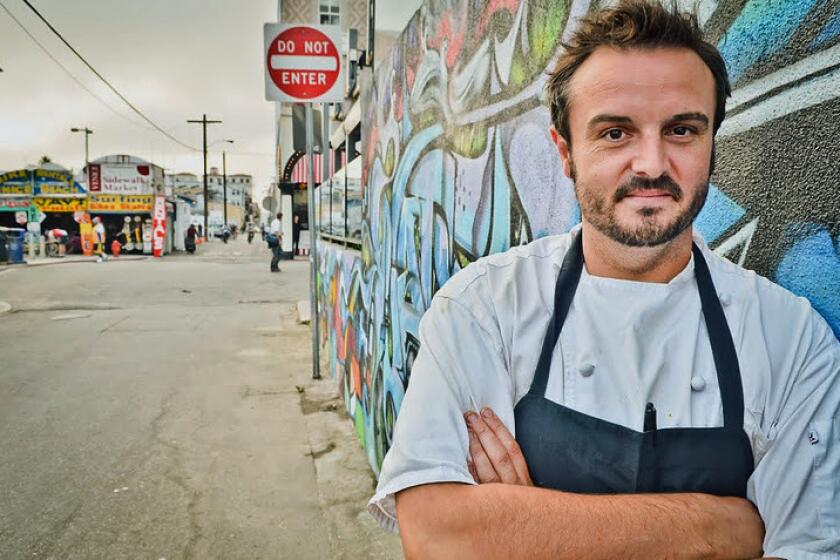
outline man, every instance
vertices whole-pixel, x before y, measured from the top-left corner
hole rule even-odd
[[[282,240],[283,236],[282,229],[282,223],[281,221],[283,216],[282,212],[278,212],[270,224],[269,233],[267,237],[267,242],[272,252],[272,259],[270,265],[271,272],[280,272],[278,264],[281,257],[282,247]]]
[[[296,213],[293,217],[293,222],[292,226],[293,232],[293,255],[297,256],[299,253],[299,246],[301,231],[300,217]]]
[[[730,90],[723,61],[715,48],[702,40],[697,20],[646,2],[626,1],[582,19],[548,84],[553,138],[566,173],[574,182],[583,222],[568,235],[546,238],[473,263],[439,290],[420,326],[421,347],[369,511],[385,526],[399,529],[407,558],[748,558],[762,555],[790,558],[837,558],[840,553],[840,418],[840,344],[808,302],[712,253],[690,226],[705,201],[714,155],[714,141]]]
[[[185,241],[185,249],[190,253],[194,253],[196,249],[196,244],[197,230],[195,224],[190,224],[186,232]]]
[[[47,231],[47,243],[55,248],[55,252],[54,256],[61,257],[63,258],[66,254],[66,245],[68,238],[68,231],[58,228],[53,228]]]
[[[97,262],[103,262],[109,260],[104,248],[106,241],[106,231],[100,217],[93,217],[94,228],[93,226],[94,240],[94,252],[97,256]]]

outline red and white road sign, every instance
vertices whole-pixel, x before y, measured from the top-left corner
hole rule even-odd
[[[297,24],[274,24],[266,23],[264,27],[266,82],[266,99],[271,101],[294,102],[341,102],[344,98],[342,74],[342,56],[339,50],[341,31],[337,26],[309,26]]]

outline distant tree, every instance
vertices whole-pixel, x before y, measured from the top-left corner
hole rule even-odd
[[[40,166],[41,165],[52,162],[52,159],[47,155],[42,155],[38,162]]]

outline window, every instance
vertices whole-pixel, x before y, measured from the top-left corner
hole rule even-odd
[[[319,21],[321,25],[340,25],[340,0],[318,0],[319,8]]]
[[[362,220],[362,198],[361,179],[362,157],[360,156],[350,161],[346,168],[346,225],[345,236],[357,242],[361,242]]]

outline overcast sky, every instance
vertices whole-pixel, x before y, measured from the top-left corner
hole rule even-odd
[[[201,149],[201,126],[184,122],[188,119],[200,119],[203,113],[224,124],[208,126],[208,143],[223,139],[235,139],[235,145],[218,143],[209,150],[208,165],[221,167],[221,149],[227,148],[228,173],[254,174],[257,195],[272,178],[274,161],[273,104],[264,100],[262,25],[276,20],[277,0],[77,0],[29,0],[96,69],[150,119],[184,143]],[[84,165],[84,135],[69,132],[72,127],[89,127],[95,131],[90,137],[90,159],[114,153],[125,153],[145,158],[165,168],[168,173],[186,171],[201,174],[203,155],[175,143],[153,130],[102,84],[20,0],[0,0],[0,135],[0,170],[18,169],[35,162],[46,153],[57,163],[76,170]],[[377,0],[377,29],[400,30],[419,6],[420,0]],[[43,52],[9,16],[8,9],[53,56],[102,101],[87,92]]]

